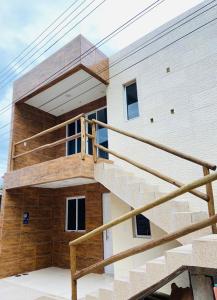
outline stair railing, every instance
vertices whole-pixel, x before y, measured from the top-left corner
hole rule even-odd
[[[217,234],[217,229],[216,225],[217,221],[217,215],[215,215],[214,197],[212,187],[212,181],[217,180],[217,172],[210,174],[210,170],[216,170],[216,165],[207,162],[181,152],[169,147],[137,135],[133,134],[97,120],[90,120],[85,118],[86,125],[82,127],[81,134],[83,130],[83,136],[92,140],[92,150],[94,163],[97,163],[97,150],[101,150],[129,163],[134,166],[178,187],[175,191],[169,193],[153,202],[139,208],[133,210],[97,228],[75,240],[69,243],[70,249],[70,255],[72,294],[72,300],[77,300],[77,280],[82,277],[103,267],[131,256],[145,251],[174,240],[198,230],[212,225],[212,232]],[[103,260],[81,270],[77,271],[76,246],[82,243],[110,228],[119,224],[137,215],[162,204],[168,201],[188,192],[204,200],[208,203],[208,209],[210,218],[194,224],[169,234],[159,239],[153,240],[140,246],[134,247]],[[118,133],[167,152],[171,154],[194,163],[203,167],[203,171],[204,177],[189,184],[184,184],[151,168],[146,166],[112,150],[104,147],[97,143],[97,126],[109,129]],[[84,133],[84,132],[87,124],[92,125],[92,134]],[[195,190],[197,188],[206,184],[206,193]]]
[[[163,174],[158,171],[125,156],[111,149],[105,147],[97,143],[96,132],[96,125],[111,130],[120,134],[149,145],[166,152],[185,160],[189,161],[198,165],[202,167],[204,176],[210,174],[210,170],[216,170],[216,165],[210,163],[179,151],[172,148],[151,140],[143,137],[115,127],[105,123],[99,121],[94,119],[92,120],[85,119],[85,121],[92,125],[92,135],[88,137],[93,139],[93,158],[95,163],[97,160],[97,148],[116,157],[127,162],[128,163],[165,181],[177,187],[181,187],[185,184],[183,183]],[[206,201],[208,205],[209,216],[215,215],[215,208],[213,191],[211,183],[206,183],[206,193],[194,190],[190,190],[189,192],[199,198]],[[215,224],[212,227],[212,232],[217,234],[217,228]]]
[[[194,189],[212,182],[213,181],[217,180],[217,172],[214,172],[188,184],[184,185],[173,191],[163,196],[151,203],[145,205],[141,207],[135,209],[113,220],[106,224],[104,224],[80,237],[74,240],[69,243],[70,251],[71,278],[72,292],[72,300],[77,300],[77,280],[82,277],[99,269],[108,265],[139,253],[152,249],[156,247],[177,239],[191,233],[217,223],[217,215],[213,215],[213,216],[200,222],[196,223],[174,232],[166,235],[158,239],[153,240],[149,242],[129,249],[121,252],[110,257],[78,271],[77,268],[77,246],[82,243],[97,235],[102,233],[103,231],[113,227],[135,216],[148,210],[158,206],[169,201]]]

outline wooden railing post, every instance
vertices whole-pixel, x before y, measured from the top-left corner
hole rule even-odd
[[[214,197],[213,193],[212,182],[206,184],[206,190],[208,198],[208,209],[209,215],[210,217],[215,215],[215,206]],[[203,168],[203,172],[205,176],[209,175],[210,173],[209,168],[208,168],[204,166]],[[217,228],[216,224],[213,224],[212,226],[212,230],[213,234],[217,234]]]
[[[85,126],[86,124],[84,116],[83,115],[80,119],[81,125],[81,157],[83,161],[85,159],[86,151],[86,126]]]
[[[71,300],[77,300],[77,279],[75,279],[76,267],[76,246],[70,246],[70,259],[71,275],[71,290],[72,288]]]
[[[93,121],[92,126],[92,135],[93,137],[92,142],[92,146],[93,158],[95,164],[97,161],[97,154],[96,139],[96,125]]]

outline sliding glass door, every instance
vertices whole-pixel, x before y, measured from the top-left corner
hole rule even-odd
[[[106,107],[91,112],[86,115],[86,117],[90,120],[95,119],[100,121],[104,123],[107,123],[107,109]],[[81,138],[77,138],[77,139],[67,142],[66,149],[66,155],[70,155],[81,152]],[[108,134],[107,129],[97,125],[97,143],[107,148],[108,146]],[[66,131],[67,137],[68,137],[81,132],[80,120],[76,120],[78,121],[72,123],[67,126],[67,133]],[[92,141],[91,139],[87,139],[87,154],[93,155],[92,154]],[[104,152],[101,150],[98,151],[98,156],[102,158],[108,158],[108,154]],[[92,129],[90,124],[88,124],[87,130],[90,134],[92,133]]]
[[[87,118],[90,120],[95,119],[102,122],[107,124],[107,109],[106,107],[95,111],[88,114],[87,113]],[[97,143],[101,145],[106,148],[108,148],[108,134],[107,129],[97,125]],[[88,139],[87,144],[87,153],[91,155],[92,155],[92,140]],[[108,158],[108,154],[101,150],[98,150],[98,156],[102,158]],[[90,123],[88,126],[88,133],[90,133],[90,135],[92,131]]]

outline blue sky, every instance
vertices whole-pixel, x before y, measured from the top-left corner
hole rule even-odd
[[[76,7],[81,4],[80,10],[92,2],[92,0],[45,0],[30,1],[24,0],[0,0],[0,114],[0,128],[10,122],[11,111],[8,108],[3,114],[1,110],[12,102],[12,84],[14,80],[26,72],[29,68],[22,72],[23,67],[18,64],[14,65],[9,69],[2,72],[8,64],[56,18],[75,1],[74,6],[61,18],[59,22]],[[42,55],[31,67],[44,59],[59,48],[81,33],[94,43],[96,43],[113,30],[135,15],[150,4],[155,0],[137,0],[133,1],[127,0],[106,0],[99,8],[46,53],[42,53],[47,48],[46,46],[41,50]],[[143,17],[139,20],[103,46],[101,50],[110,55],[171,19],[188,9],[202,2],[201,0],[166,0],[150,13]],[[0,145],[0,177],[6,172],[10,127],[8,126],[0,129],[1,144]],[[102,2],[102,0],[96,0],[85,11],[82,16],[78,17],[55,38],[58,38],[71,27],[96,6]],[[61,26],[63,26],[76,15],[74,14]],[[38,56],[34,55],[26,64],[26,65]],[[51,26],[50,30],[55,28]],[[78,9],[76,14],[80,11]],[[52,44],[51,41],[48,46]],[[45,40],[42,45],[47,41]]]

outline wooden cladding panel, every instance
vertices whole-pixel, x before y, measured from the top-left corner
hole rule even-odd
[[[106,191],[104,187],[97,183],[93,184],[57,189],[50,189],[30,188],[16,189],[4,193],[4,212],[2,222],[2,233],[0,241],[1,246],[0,259],[0,277],[4,277],[16,274],[53,266],[69,268],[69,241],[75,239],[84,233],[72,232],[65,232],[66,198],[75,196],[84,195],[86,198],[86,228],[88,232],[102,224],[102,193]],[[102,235],[100,235],[80,247],[78,251],[78,269],[82,268],[99,261],[103,258],[103,248]],[[29,212],[30,218],[28,225],[22,225],[23,212]],[[95,219],[92,215],[95,214]]]

